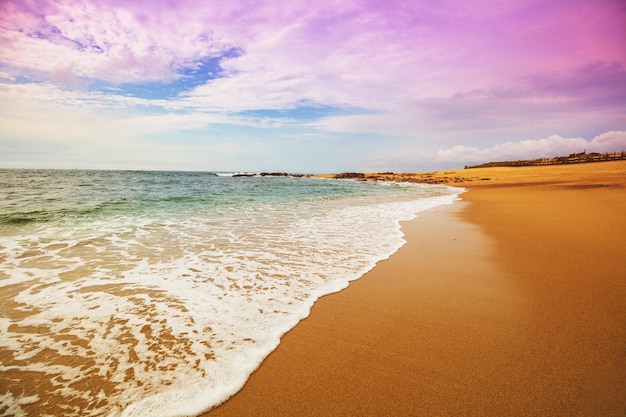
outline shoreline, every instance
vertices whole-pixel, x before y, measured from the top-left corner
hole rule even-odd
[[[609,162],[574,166],[472,169],[479,179],[488,174],[492,180],[461,184],[469,190],[460,196],[463,201],[424,213],[401,226],[408,244],[344,290],[318,299],[309,316],[283,337],[278,348],[261,365],[238,394],[202,416],[381,415],[624,415],[626,411],[626,346],[626,251],[622,232],[626,229],[626,162]]]

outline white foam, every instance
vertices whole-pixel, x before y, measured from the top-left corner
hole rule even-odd
[[[10,278],[0,281],[0,285],[29,284],[13,298],[29,315],[16,321],[0,320],[0,346],[9,347],[20,358],[34,358],[42,345],[57,354],[85,359],[76,368],[35,362],[23,369],[41,371],[57,381],[56,391],[47,395],[69,395],[85,399],[94,393],[67,387],[86,375],[96,375],[115,387],[107,399],[109,416],[194,416],[227,399],[243,386],[249,375],[278,344],[281,336],[308,315],[313,302],[323,295],[341,290],[405,244],[398,222],[414,218],[415,213],[455,201],[459,190],[439,189],[433,197],[386,202],[387,196],[364,196],[345,199],[300,201],[291,205],[239,208],[237,214],[226,211],[177,218],[119,219],[74,226],[71,231],[49,228],[28,236],[3,237],[0,246],[5,260],[3,268]],[[22,326],[44,326],[47,332],[8,331],[10,324]],[[6,400],[16,404],[33,397]],[[432,188],[424,187],[423,194],[430,195]]]
[[[17,399],[14,398],[11,393],[5,393],[0,395],[0,408],[3,412],[2,416],[7,416],[22,417],[27,415],[22,406],[34,403],[40,400],[37,396],[28,396]]]
[[[258,173],[246,172],[218,172],[214,174],[220,177],[225,177],[244,176],[254,176],[259,175]]]

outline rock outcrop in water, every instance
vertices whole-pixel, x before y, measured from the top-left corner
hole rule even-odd
[[[337,174],[333,177],[336,179],[365,179],[365,174],[361,173],[347,172],[343,173]]]

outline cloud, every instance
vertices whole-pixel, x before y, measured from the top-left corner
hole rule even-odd
[[[621,63],[606,64],[594,63],[553,73],[549,72],[533,73],[509,83],[495,84],[488,87],[458,90],[442,96],[411,96],[389,93],[384,98],[390,100],[378,109],[372,106],[368,107],[360,114],[334,115],[309,123],[316,128],[330,132],[374,134],[382,138],[392,137],[413,138],[416,145],[423,146],[424,142],[455,141],[462,145],[469,141],[493,143],[505,137],[511,139],[542,135],[548,132],[559,132],[563,135],[579,134],[586,135],[610,129],[623,128],[625,120],[623,110],[626,106],[626,67]],[[371,99],[379,105],[383,100]]]
[[[15,81],[17,79],[11,75],[5,72],[1,72],[0,70],[0,78],[3,79],[11,81]]]
[[[2,4],[0,22],[3,38],[3,47],[0,51],[0,61],[8,63],[13,70],[34,70],[44,73],[53,73],[60,68],[72,67],[74,76],[101,80],[117,84],[125,82],[168,81],[179,78],[179,68],[193,67],[194,63],[202,58],[219,56],[232,48],[228,41],[217,37],[197,20],[184,24],[177,20],[180,14],[167,15],[165,10],[159,10],[153,20],[146,19],[145,10],[133,9],[133,3],[119,5],[76,0],[54,2],[42,2],[30,8],[28,2],[24,3],[8,0]]]
[[[552,63],[548,68],[555,73],[571,67],[580,45],[592,35],[603,45],[601,55],[594,54],[597,62],[605,61],[614,53],[616,40],[593,29],[581,30],[572,7],[546,7],[533,0],[494,6],[481,0],[461,2],[442,0],[434,3],[389,1],[324,2],[260,0],[252,3],[235,1],[215,4],[191,1],[92,2],[81,0],[46,1],[29,8],[28,3],[6,0],[0,19],[4,32],[0,61],[14,68],[48,75],[39,81],[53,81],[65,86],[77,85],[75,78],[86,78],[115,84],[156,82],[167,84],[185,76],[203,60],[217,57],[224,72],[185,95],[188,101],[220,111],[295,108],[303,101],[336,107],[364,108],[373,111],[393,111],[419,101],[461,97],[467,89],[494,92],[511,91],[510,82],[533,73],[532,84],[555,87],[554,79],[540,78],[547,60],[557,55],[561,61]],[[560,15],[559,33],[548,22]],[[591,16],[597,15],[596,9],[578,4]],[[535,43],[537,36],[542,36],[540,50]],[[233,50],[241,51],[238,57],[229,56]],[[573,48],[561,48],[566,40]]]
[[[440,149],[442,160],[471,155],[514,155],[516,150],[558,150],[587,144],[564,138],[588,137],[599,132],[625,129],[626,66],[623,55],[626,40],[621,36],[626,13],[619,0],[574,0],[498,2],[483,0],[388,1],[368,0],[273,0],[208,2],[193,0],[49,0],[0,0],[0,136],[5,140],[29,137],[36,143],[54,140],[88,148],[87,137],[99,142],[109,136],[119,138],[119,146],[149,140],[186,150],[186,139],[214,141],[218,130],[241,139],[243,153],[250,143],[288,137],[293,150],[306,137],[322,137],[337,161],[389,161],[382,169],[392,169],[407,156],[422,162]],[[545,137],[555,131],[565,142],[560,144],[555,136],[528,144],[520,139]],[[276,152],[277,167],[289,158]],[[325,163],[329,157],[320,157],[314,163]]]
[[[592,62],[568,71],[544,72],[529,74],[525,77],[525,94],[530,97],[540,97],[546,101],[555,100],[562,102],[566,99],[571,103],[579,104],[583,103],[589,106],[612,106],[617,104],[626,106],[626,68],[624,62]]]
[[[530,159],[566,155],[585,151],[605,153],[626,150],[626,131],[610,131],[599,135],[590,140],[582,138],[566,138],[556,135],[545,138],[533,140],[525,140],[517,142],[506,142],[487,148],[482,148],[458,145],[451,148],[437,151],[435,155],[436,163],[456,163],[460,164],[511,160]]]

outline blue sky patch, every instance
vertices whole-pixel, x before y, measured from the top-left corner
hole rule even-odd
[[[192,65],[181,68],[178,72],[179,78],[170,82],[127,83],[118,86],[121,95],[147,99],[167,99],[174,98],[183,93],[205,84],[211,80],[222,77],[224,72],[220,64],[223,59],[239,56],[241,53],[240,49],[233,48],[218,57],[204,57],[197,61]]]
[[[316,120],[330,116],[360,114],[371,113],[370,110],[355,108],[346,108],[331,106],[317,105],[303,105],[295,108],[282,110],[270,109],[265,109],[244,111],[237,113],[241,116],[248,117],[263,118],[309,120]]]

